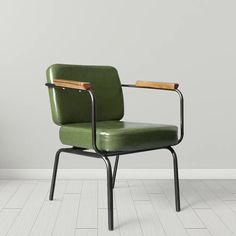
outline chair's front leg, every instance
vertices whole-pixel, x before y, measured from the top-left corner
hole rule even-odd
[[[56,153],[55,158],[53,170],[53,173],[51,182],[51,186],[50,191],[49,200],[53,200],[55,185],[57,173],[59,158],[60,154],[62,151],[60,148]]]
[[[176,210],[178,213],[181,209],[180,208],[180,201],[179,184],[178,167],[178,163],[177,156],[173,148],[171,147],[166,148],[172,153],[173,159],[174,174],[174,178],[175,192],[175,200]]]
[[[110,162],[108,158],[104,155],[102,155],[102,157],[106,165],[107,175],[107,191],[108,209],[108,228],[109,230],[113,230],[114,226],[113,219],[113,195],[112,178],[112,170]]]

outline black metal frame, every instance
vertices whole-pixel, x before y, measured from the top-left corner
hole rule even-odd
[[[144,149],[136,151],[131,151],[123,152],[125,151],[109,152],[101,151],[97,148],[96,141],[96,99],[95,95],[92,90],[81,90],[75,89],[80,92],[85,92],[89,94],[91,99],[91,103],[92,117],[91,119],[92,123],[92,145],[94,152],[87,151],[86,149],[76,147],[68,148],[62,148],[58,150],[55,156],[50,192],[49,200],[53,200],[56,178],[59,160],[60,154],[63,152],[76,154],[91,157],[98,158],[102,158],[105,163],[107,172],[107,188],[108,210],[108,230],[114,230],[113,207],[113,189],[115,185],[115,182],[118,165],[120,155],[130,154],[132,153],[148,151],[160,149],[165,149],[169,150],[172,154],[173,160],[174,176],[175,196],[175,201],[176,211],[179,212],[180,210],[180,199],[179,188],[178,165],[177,156],[173,148],[169,146],[159,148],[149,149]],[[182,93],[177,89],[172,90],[168,89],[153,88],[136,86],[134,85],[123,84],[122,87],[135,88],[153,89],[173,91],[179,95],[180,101],[180,136],[177,142],[174,146],[178,144],[182,141],[184,134],[184,101]],[[44,84],[50,88],[61,89],[69,89],[76,90],[71,88],[65,88],[49,83]],[[113,171],[110,163],[109,156],[116,156],[116,158]]]

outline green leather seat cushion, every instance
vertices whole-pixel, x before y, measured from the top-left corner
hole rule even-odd
[[[159,148],[176,144],[178,139],[178,128],[172,125],[154,124],[141,123],[118,121],[102,121],[97,123],[97,146],[99,150],[106,151],[128,151],[146,149]],[[90,149],[92,148],[91,123],[73,123],[71,124],[62,125],[60,129],[60,139],[63,144],[78,147]]]

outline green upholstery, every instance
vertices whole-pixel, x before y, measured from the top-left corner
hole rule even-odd
[[[99,150],[108,151],[126,151],[157,148],[173,145],[177,143],[177,136],[178,131],[176,126],[166,125],[152,124],[140,123],[117,121],[105,121],[101,122],[97,122],[97,146]],[[74,124],[69,124],[63,125],[60,129],[60,138],[62,143],[64,144],[78,147],[92,149],[91,123],[76,123]]]
[[[136,151],[144,149],[154,149],[173,145],[177,143],[178,137],[178,130],[176,126],[166,125],[126,122],[120,121],[124,115],[123,94],[118,74],[115,68],[108,66],[88,66],[74,65],[54,64],[47,69],[47,82],[52,84],[54,79],[73,80],[84,82],[90,82],[96,97],[97,113],[97,146],[99,150],[106,151]],[[63,144],[83,148],[92,149],[91,114],[91,100],[88,93],[73,89],[57,89],[50,87],[49,94],[53,121],[57,124],[61,126],[60,131],[60,139]]]
[[[85,82],[90,82],[96,97],[97,107],[97,121],[119,120],[122,119],[124,113],[123,96],[122,90],[118,74],[115,68],[108,66],[92,66],[70,65],[57,64],[50,66],[47,70],[47,83],[53,83],[53,79],[73,80]],[[72,123],[87,122],[91,121],[91,101],[89,95],[85,92],[81,92],[74,90],[67,89],[65,90],[61,90],[53,88],[49,88],[49,92],[52,116],[54,122],[59,125]]]

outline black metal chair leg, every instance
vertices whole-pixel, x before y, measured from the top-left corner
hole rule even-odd
[[[111,165],[109,159],[105,156],[102,155],[102,157],[106,165],[107,173],[107,191],[108,209],[108,228],[109,230],[113,230],[114,229],[113,212],[113,196],[112,179],[112,170]]]
[[[50,191],[49,200],[53,200],[55,185],[57,173],[59,158],[60,154],[62,150],[60,149],[59,149],[56,154],[55,157],[54,165],[53,169],[53,173],[51,182],[51,186]]]
[[[112,180],[112,188],[114,188],[115,184],[117,170],[119,159],[119,155],[117,155],[115,161],[113,173]]]
[[[177,156],[173,148],[172,147],[168,147],[168,151],[169,149],[172,154],[173,158],[174,175],[174,179],[175,191],[175,200],[176,210],[178,213],[181,209],[180,208],[180,201],[179,184],[178,167],[178,163]]]

